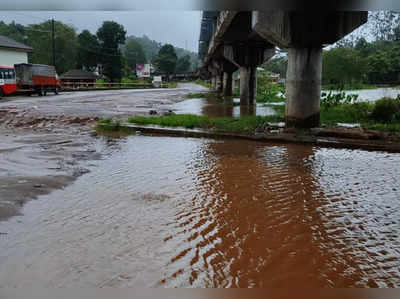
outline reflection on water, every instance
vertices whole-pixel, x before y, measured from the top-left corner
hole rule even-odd
[[[176,103],[171,107],[175,113],[180,114],[187,114],[204,115],[210,117],[227,117],[231,116],[236,117],[242,116],[253,115],[263,116],[272,115],[276,114],[275,110],[268,106],[261,104],[246,106],[239,106],[240,99],[234,99],[234,105],[231,100],[207,99],[189,99],[182,102]]]
[[[246,287],[327,286],[337,287],[358,286],[400,286],[400,192],[398,188],[400,158],[398,154],[319,148],[301,145],[267,145],[260,143],[234,140],[212,141],[212,140],[131,136],[122,141],[120,151],[109,158],[99,162],[97,167],[64,190],[57,191],[25,206],[24,215],[0,224],[0,231],[8,234],[0,238],[0,286],[168,286]]]

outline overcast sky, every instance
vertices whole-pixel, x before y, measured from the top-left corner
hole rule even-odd
[[[52,18],[77,28],[78,33],[86,28],[94,34],[104,21],[109,20],[116,21],[124,26],[128,35],[142,36],[144,34],[157,41],[163,43],[170,43],[177,47],[186,48],[197,53],[201,16],[201,11],[130,11],[126,12],[116,11],[107,12],[103,11],[96,11],[92,12],[86,11],[67,11],[63,12],[59,11],[55,12],[43,11],[0,11],[1,18],[0,19],[7,23],[13,21],[25,25],[35,23],[39,23]]]

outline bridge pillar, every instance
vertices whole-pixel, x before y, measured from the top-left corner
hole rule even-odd
[[[232,97],[233,93],[232,91],[233,89],[233,84],[232,86],[233,78],[233,73],[231,72],[224,72],[223,75],[223,96],[226,97]]]
[[[230,45],[224,45],[224,57],[236,65],[240,67],[240,105],[254,105],[257,92],[256,85],[256,68],[275,54],[275,48],[271,44],[262,42],[263,43],[241,43]]]
[[[256,90],[256,67],[252,66],[241,66],[240,69],[240,104],[243,105],[251,105],[255,104]]]
[[[309,128],[318,126],[320,122],[320,100],[322,65],[322,45],[333,44],[363,24],[368,21],[368,11],[324,11],[316,13],[312,11],[252,11],[252,28],[258,35],[282,48],[288,49],[288,65],[286,83],[286,127]]]
[[[217,76],[216,77],[216,90],[218,93],[222,93],[223,89],[223,72],[219,72]]]
[[[320,103],[321,85],[322,63],[322,45],[321,47],[299,48],[289,48],[288,53],[288,64],[286,82],[286,127],[304,128],[317,127],[320,123]]]
[[[214,91],[216,90],[216,76],[214,75],[212,75],[211,80],[211,90]]]

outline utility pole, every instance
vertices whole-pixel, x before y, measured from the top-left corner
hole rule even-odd
[[[55,39],[55,22],[53,18],[51,22],[52,26],[52,48],[53,60],[53,64],[55,68],[56,66],[56,55],[55,46],[56,48]]]

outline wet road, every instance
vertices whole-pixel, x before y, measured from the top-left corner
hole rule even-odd
[[[63,92],[56,96],[51,94],[45,97],[31,96],[19,97],[11,97],[0,100],[0,109],[11,106],[17,111],[21,111],[28,115],[45,117],[46,116],[58,116],[62,115],[78,117],[111,117],[116,118],[129,117],[135,115],[148,115],[150,110],[157,110],[161,112],[168,110],[169,106],[184,100],[184,95],[190,92],[199,92],[208,90],[199,85],[190,83],[182,83],[175,89],[148,89],[126,90],[93,91],[77,92]]]
[[[89,171],[87,167],[91,160],[95,160],[107,153],[107,143],[93,136],[93,131],[91,127],[97,119],[102,117],[125,118],[134,115],[148,115],[150,110],[154,110],[161,114],[170,109],[173,104],[184,100],[184,95],[190,92],[205,91],[204,87],[194,84],[182,84],[176,89],[162,89],[95,91],[63,93],[57,96],[8,97],[0,100],[0,133],[2,137],[0,141],[0,221],[19,213],[21,206],[27,201],[48,193],[55,189],[64,187],[72,182],[80,175]]]
[[[398,185],[400,178],[400,154],[319,148],[300,145],[269,145],[248,141],[193,139],[132,136],[115,143],[118,151],[104,159],[92,163],[91,172],[81,177],[73,184],[25,205],[22,215],[0,223],[0,286],[90,287],[155,286],[178,287],[300,287],[400,286],[400,191]]]

